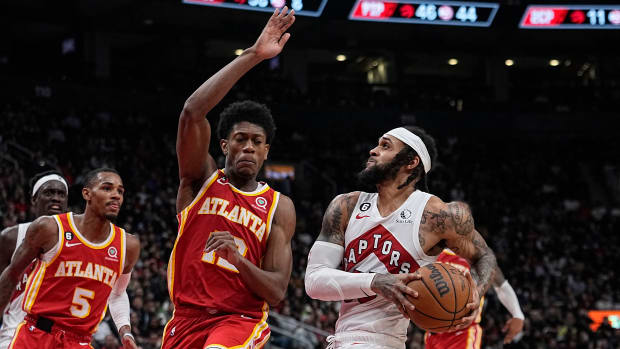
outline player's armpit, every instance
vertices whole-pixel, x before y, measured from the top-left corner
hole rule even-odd
[[[353,192],[339,195],[334,198],[328,207],[324,215],[322,225],[321,231],[316,241],[325,241],[344,246],[344,236],[348,222],[353,211],[360,194],[359,192]]]
[[[4,309],[16,285],[24,270],[32,261],[36,257],[54,247],[58,240],[59,233],[58,226],[54,218],[48,216],[44,216],[35,220],[28,228],[23,242],[17,249],[15,255],[8,267],[4,270],[0,276],[0,309]]]
[[[125,263],[123,271],[123,275],[124,274],[130,273],[133,269],[134,266],[137,262],[139,258],[140,254],[140,240],[135,236],[131,234],[127,233],[126,236],[126,254]]]
[[[474,220],[470,209],[468,205],[462,202],[453,202],[446,205],[449,214],[449,218],[444,238],[447,246],[457,254],[469,260],[472,267],[472,274],[475,278],[480,295],[484,295],[490,286],[494,271],[497,267],[495,255],[489,247],[484,239],[474,227]]]

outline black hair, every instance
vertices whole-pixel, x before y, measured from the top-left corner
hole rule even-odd
[[[424,129],[416,126],[403,126],[403,127],[417,136],[420,137],[427,149],[432,164],[436,164],[437,152],[436,143],[433,137],[428,134]],[[426,191],[428,191],[427,174],[424,169],[423,164],[420,157],[420,163],[413,171],[406,181],[398,187],[399,189],[408,185],[415,180],[422,185],[422,188]],[[401,166],[410,162],[417,156],[419,157],[418,153],[411,147],[405,144],[405,147],[395,156],[393,161],[401,163]]]
[[[227,139],[235,124],[245,121],[259,126],[264,129],[266,136],[266,143],[270,145],[275,135],[276,127],[270,110],[266,105],[249,100],[245,100],[232,103],[222,111],[217,127],[217,134],[220,139]]]
[[[120,176],[120,173],[116,170],[112,168],[106,167],[102,167],[100,168],[94,169],[90,171],[85,175],[84,180],[84,187],[89,187],[90,189],[94,185],[96,180],[99,173],[105,172],[109,172],[114,173]]]
[[[30,187],[30,194],[34,188],[34,186],[38,180],[46,176],[54,174],[64,178],[63,174],[60,172],[56,170],[50,170],[42,172],[36,174],[31,178],[29,183]]]

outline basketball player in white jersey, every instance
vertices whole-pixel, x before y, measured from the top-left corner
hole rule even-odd
[[[418,297],[418,293],[406,286],[408,282],[419,278],[418,268],[435,261],[445,246],[470,261],[473,275],[467,274],[474,285],[474,301],[467,305],[471,314],[457,322],[456,330],[468,327],[478,315],[481,295],[485,295],[497,264],[494,254],[474,227],[474,223],[469,206],[460,202],[445,203],[437,197],[419,189],[426,187],[426,177],[434,161],[436,151],[434,139],[420,128],[408,126],[394,129],[380,137],[377,147],[371,150],[366,167],[359,175],[360,181],[376,187],[375,193],[353,192],[337,196],[329,206],[324,216],[321,233],[310,251],[305,279],[306,292],[313,298],[328,301],[343,301],[333,337],[328,339],[332,348],[393,348],[404,349],[409,322],[405,307],[410,311],[415,307],[405,296]]]
[[[58,173],[54,171],[48,171],[36,175],[33,179],[31,203],[35,214],[35,218],[46,215],[53,215],[63,213],[67,211],[68,194],[68,187],[65,179]],[[0,329],[0,349],[7,349],[18,325],[23,321],[26,314],[22,309],[22,304],[24,291],[31,267],[28,267],[16,287],[9,303],[2,314],[2,325]],[[10,263],[16,249],[22,242],[30,222],[6,228],[0,234],[0,270],[4,270]]]

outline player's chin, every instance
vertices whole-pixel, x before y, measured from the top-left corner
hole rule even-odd
[[[236,171],[239,176],[245,178],[253,178],[257,176],[258,170],[255,166],[238,166]]]
[[[113,222],[115,222],[118,217],[118,212],[109,212],[105,214],[105,218],[110,221]]]

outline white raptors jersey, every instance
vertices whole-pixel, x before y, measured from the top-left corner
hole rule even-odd
[[[2,315],[2,325],[0,329],[0,349],[5,349],[9,346],[17,326],[23,321],[26,314],[22,309],[22,304],[24,296],[24,292],[28,277],[28,273],[32,270],[32,265],[27,267],[26,271],[19,282],[17,283],[16,288],[11,297],[10,301]],[[25,235],[30,223],[18,224],[18,231],[15,249],[11,258],[13,258],[17,249],[21,244],[25,237]]]
[[[431,195],[416,189],[400,207],[386,217],[381,216],[377,207],[378,193],[361,193],[355,208],[351,216],[345,233],[344,270],[350,272],[377,273],[412,273],[422,266],[435,262],[437,257],[427,256],[421,248],[418,235],[420,222],[425,206]],[[392,338],[391,342],[401,343],[404,348],[409,320],[405,319],[393,303],[380,296],[371,296],[359,299],[344,301],[341,306],[340,315],[336,325],[336,336],[352,331],[387,336]]]

